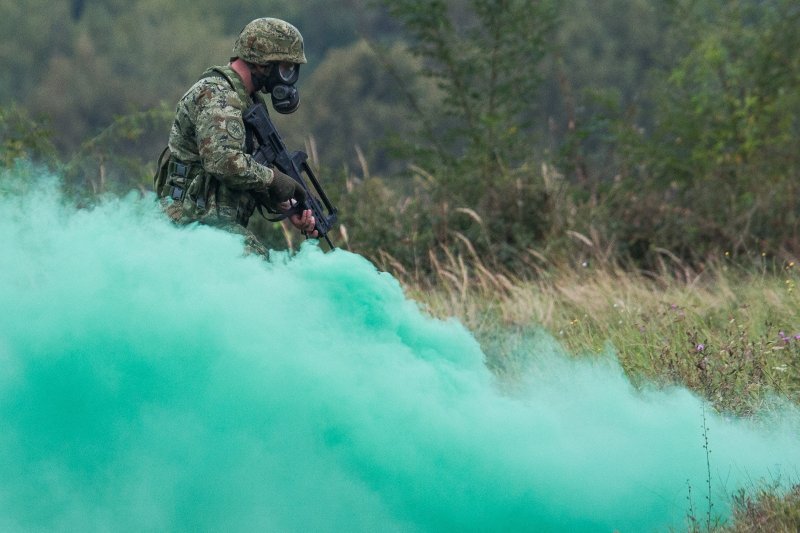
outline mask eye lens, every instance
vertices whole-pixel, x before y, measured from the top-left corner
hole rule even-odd
[[[299,73],[299,69],[297,64],[286,62],[279,62],[278,65],[278,74],[281,80],[286,83],[290,84],[296,82]]]

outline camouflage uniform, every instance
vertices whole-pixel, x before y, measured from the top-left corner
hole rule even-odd
[[[169,139],[170,160],[168,170],[167,184],[161,193],[165,210],[173,221],[184,224],[196,221],[225,229],[245,236],[246,251],[267,255],[267,250],[246,227],[258,201],[269,202],[268,188],[273,178],[272,170],[256,162],[246,152],[242,113],[255,102],[248,93],[239,75],[230,66],[212,67],[180,99]],[[178,186],[178,194],[171,194],[172,186]]]
[[[267,250],[246,227],[256,205],[264,205],[273,210],[279,202],[289,199],[297,184],[290,178],[256,162],[252,156],[243,121],[243,113],[254,103],[265,103],[263,92],[249,93],[238,73],[230,66],[211,67],[180,99],[169,139],[169,161],[160,167],[155,179],[156,190],[168,215],[175,223],[186,224],[195,221],[223,228],[245,236],[246,251],[267,255]],[[259,18],[248,23],[239,35],[233,49],[234,57],[255,65],[272,65],[275,72],[283,72],[274,65],[279,63],[295,65],[306,63],[302,36],[294,26],[282,20],[271,18]],[[276,92],[271,94],[273,106],[280,112],[289,113],[295,109],[299,99],[288,109],[280,98],[276,107]],[[293,85],[296,80],[297,69],[289,69],[295,76],[293,80],[284,80]]]

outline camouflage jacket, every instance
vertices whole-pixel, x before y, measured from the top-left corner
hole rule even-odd
[[[258,163],[246,152],[243,112],[255,102],[247,92],[239,75],[228,66],[210,68],[183,96],[177,105],[176,116],[170,132],[169,145],[172,159],[192,166],[192,179],[181,207],[183,221],[199,220],[208,223],[226,223],[233,221],[245,226],[256,205],[256,197],[268,198],[267,189],[273,178],[273,170]]]

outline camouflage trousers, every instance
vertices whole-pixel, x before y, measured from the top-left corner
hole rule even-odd
[[[258,239],[254,233],[241,224],[235,221],[234,217],[217,214],[211,212],[200,218],[194,218],[187,215],[181,201],[174,201],[170,198],[160,198],[162,208],[172,222],[178,225],[187,225],[193,222],[197,222],[214,227],[219,228],[234,234],[241,235],[244,239],[244,255],[257,255],[261,256],[265,259],[269,259],[269,251]]]

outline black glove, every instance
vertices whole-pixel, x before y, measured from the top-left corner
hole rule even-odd
[[[306,196],[304,188],[295,180],[289,176],[278,170],[273,168],[273,179],[269,187],[269,193],[276,203],[279,203],[294,199],[301,203],[305,202]]]

